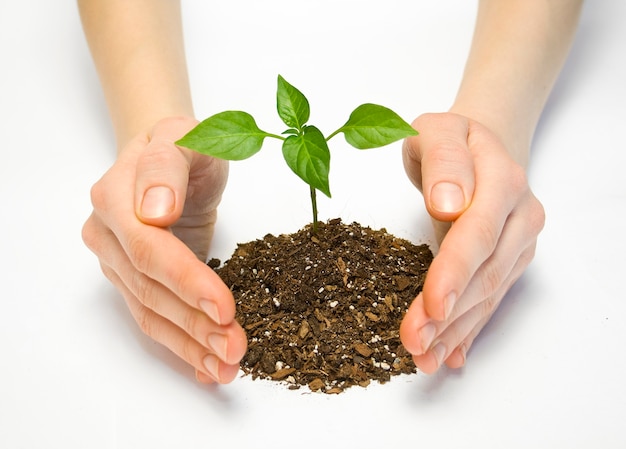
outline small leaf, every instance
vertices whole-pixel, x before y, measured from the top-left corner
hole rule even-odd
[[[308,100],[300,91],[290,84],[280,75],[278,75],[277,102],[277,108],[279,116],[287,126],[301,130],[309,119],[310,113],[310,109]]]
[[[330,152],[326,141],[323,135],[319,129],[313,126],[305,126],[302,135],[294,135],[287,137],[283,143],[282,149],[285,160],[294,173],[312,187],[322,192],[329,197],[331,197],[328,178],[330,166]]]
[[[291,128],[290,128],[281,133],[281,134],[286,135],[298,135],[299,133],[299,131],[295,129]]]
[[[384,146],[406,137],[418,134],[416,130],[413,128],[398,115],[394,112],[386,107],[374,104],[363,104],[356,108],[352,113],[348,121],[337,131],[333,135],[339,132],[343,132],[345,136],[346,141],[357,149],[363,149],[374,148]]]
[[[203,121],[194,128],[182,138],[175,143],[206,155],[228,160],[242,160],[250,157],[260,150],[264,140],[269,134],[259,129],[254,119],[250,114],[240,111],[225,111],[212,116]]]

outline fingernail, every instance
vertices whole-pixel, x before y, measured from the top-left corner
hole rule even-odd
[[[141,206],[141,214],[143,218],[159,218],[173,212],[175,200],[173,191],[169,187],[163,186],[156,186],[148,189],[144,194]]]
[[[219,381],[219,360],[216,356],[212,355],[208,355],[204,358],[203,363],[208,373],[212,377],[217,381]]]
[[[447,319],[450,315],[453,309],[456,302],[457,297],[455,292],[450,292],[444,299],[444,319]]]
[[[456,184],[449,182],[439,182],[433,186],[430,196],[431,207],[439,212],[448,213],[453,213],[462,211],[465,206],[465,199],[462,189]]]
[[[226,360],[227,354],[227,339],[224,335],[216,334],[211,334],[208,338],[208,343],[210,347],[221,360]]]
[[[209,318],[218,324],[221,324],[219,312],[217,305],[213,301],[202,299],[199,303],[200,308],[209,316]]]
[[[436,329],[433,323],[428,323],[421,328],[419,332],[420,340],[423,353],[426,352],[433,341],[435,337]]]
[[[443,362],[446,355],[446,348],[444,344],[442,343],[438,343],[432,350],[433,354],[434,354],[437,361],[437,366],[441,366]]]

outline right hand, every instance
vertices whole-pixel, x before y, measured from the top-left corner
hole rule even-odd
[[[195,126],[198,121],[190,118],[168,118],[159,122],[150,130],[134,138],[122,149],[116,162],[92,188],[91,196],[94,209],[83,228],[83,240],[99,259],[103,273],[122,294],[136,322],[147,335],[167,347],[195,369],[197,379],[204,383],[229,383],[236,377],[247,343],[244,331],[235,320],[235,304],[231,291],[205,263],[216,219],[216,212],[228,175],[228,163],[176,146],[174,142]]]

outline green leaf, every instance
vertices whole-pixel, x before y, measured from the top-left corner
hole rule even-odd
[[[280,75],[278,75],[277,102],[277,108],[279,116],[287,126],[301,130],[309,119],[310,113],[310,109],[308,100],[300,91],[290,84]]]
[[[260,150],[264,140],[269,134],[259,129],[254,119],[250,114],[240,111],[225,111],[212,116],[203,121],[194,128],[182,138],[175,143],[206,155],[228,160],[242,160],[250,157]]]
[[[292,135],[286,138],[283,144],[282,149],[285,160],[294,173],[312,187],[322,192],[329,197],[331,196],[329,186],[330,152],[326,141],[323,135],[319,129],[313,126],[305,126],[301,135]]]
[[[387,145],[404,138],[418,134],[418,132],[407,123],[397,114],[386,107],[374,104],[364,104],[357,107],[351,114],[349,119],[341,128],[331,135],[332,136],[340,132],[344,133],[346,141],[357,149],[366,149],[379,147]]]

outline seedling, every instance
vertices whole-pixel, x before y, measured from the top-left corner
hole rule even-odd
[[[284,159],[293,172],[309,185],[313,216],[313,233],[317,230],[318,217],[316,192],[319,190],[330,198],[331,194],[329,185],[330,153],[327,141],[342,132],[347,142],[357,149],[365,149],[381,147],[406,137],[419,134],[413,128],[393,111],[383,106],[367,103],[359,106],[351,113],[347,122],[327,137],[315,126],[307,124],[310,114],[309,102],[303,94],[279,75],[277,91],[277,107],[278,115],[289,128],[280,135],[269,133],[260,129],[251,115],[241,111],[225,111],[212,116],[203,121],[177,142],[176,144],[216,158],[235,161],[249,158],[260,150],[266,137],[275,138],[283,141],[282,148]]]

